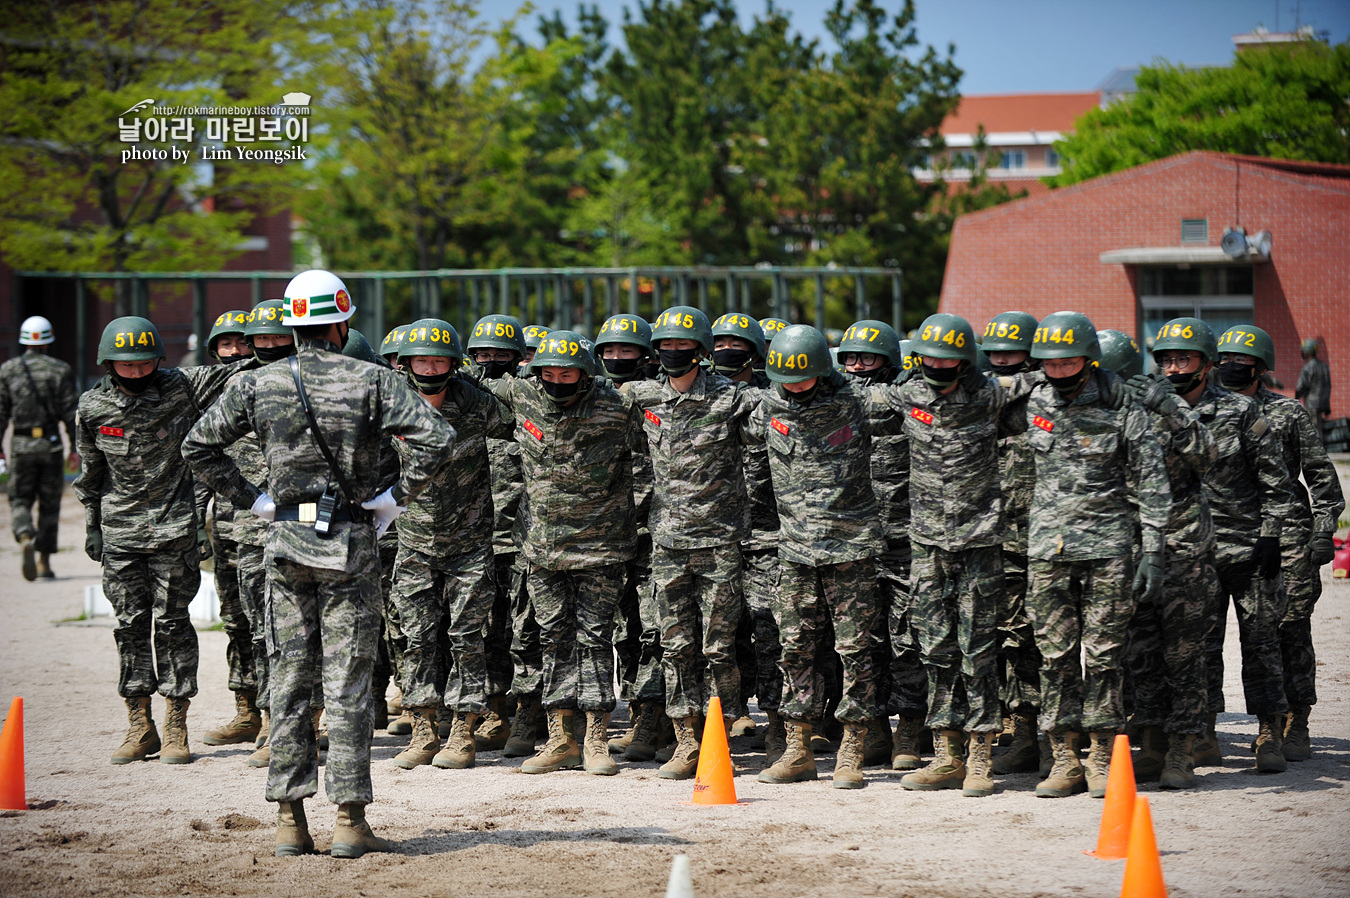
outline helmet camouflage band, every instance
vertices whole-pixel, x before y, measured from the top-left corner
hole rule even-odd
[[[19,344],[24,345],[47,345],[53,343],[54,339],[51,322],[43,316],[31,316],[23,321],[20,327]]]
[[[355,311],[350,295],[342,280],[330,272],[313,268],[296,276],[288,283],[283,295],[286,301],[284,324],[291,327],[330,324],[348,320]]]
[[[542,335],[530,367],[534,372],[544,367],[567,367],[580,368],[585,375],[594,375],[596,371],[595,361],[588,341],[575,331],[559,330]]]
[[[474,327],[465,347],[470,352],[479,349],[502,349],[514,352],[523,356],[526,348],[524,328],[518,319],[510,315],[492,314],[480,318]]]
[[[984,353],[1008,351],[1030,351],[1038,323],[1036,318],[1028,313],[1017,311],[1002,312],[992,318],[981,335],[980,348]]]
[[[526,350],[535,349],[537,350],[543,337],[551,332],[551,328],[544,325],[533,324],[525,327],[524,331]]]
[[[1031,356],[1037,359],[1048,359],[1084,357],[1091,361],[1100,361],[1100,348],[1095,327],[1085,314],[1069,311],[1062,311],[1048,315],[1039,323],[1032,343]]]
[[[406,334],[398,348],[398,354],[401,359],[417,356],[426,356],[447,357],[460,362],[464,354],[458,334],[449,323],[441,319],[426,318],[416,321],[408,326]]]
[[[597,350],[607,344],[622,344],[636,346],[647,356],[651,356],[651,325],[639,316],[628,314],[618,314],[608,318],[602,325],[594,345]]]
[[[1106,329],[1097,333],[1100,350],[1100,365],[1123,378],[1127,378],[1144,373],[1144,364],[1142,353],[1137,342],[1126,334],[1115,329]]]
[[[1216,347],[1219,354],[1230,353],[1250,355],[1260,360],[1267,370],[1273,371],[1275,367],[1275,356],[1273,342],[1267,332],[1253,325],[1236,325],[1225,331],[1218,341]]]
[[[128,316],[115,319],[107,325],[99,341],[97,364],[114,361],[140,361],[166,358],[160,336],[154,324],[144,317]]]
[[[962,317],[947,313],[937,313],[925,319],[918,329],[918,337],[912,341],[912,350],[916,355],[937,358],[964,360],[974,365],[978,356],[972,326]]]
[[[838,347],[840,356],[848,352],[870,353],[884,356],[892,366],[899,366],[901,362],[900,341],[898,334],[891,326],[882,321],[869,319],[858,321],[845,330]]]
[[[216,318],[210,331],[207,342],[207,349],[210,354],[215,355],[215,341],[220,337],[228,335],[244,336],[248,313],[241,310],[231,310],[223,313]]]
[[[711,326],[706,315],[699,309],[689,306],[674,306],[662,312],[654,321],[651,336],[651,340],[654,347],[659,341],[669,339],[685,339],[695,341],[708,353],[712,352],[713,344]]]
[[[711,332],[715,344],[716,338],[720,336],[734,337],[749,342],[759,359],[763,360],[768,350],[764,331],[759,322],[747,314],[731,312],[721,316],[712,323]]]
[[[833,358],[825,336],[815,328],[807,325],[790,325],[777,332],[767,351],[765,373],[770,380],[779,383],[795,383],[830,374],[834,367]]]
[[[244,335],[250,340],[259,335],[275,335],[292,336],[291,328],[283,324],[285,301],[281,299],[269,299],[260,303],[245,316]]]
[[[1196,318],[1182,317],[1167,322],[1157,332],[1152,350],[1154,355],[1163,350],[1195,351],[1201,353],[1202,362],[1214,362],[1217,355],[1217,343],[1212,330],[1206,322]]]

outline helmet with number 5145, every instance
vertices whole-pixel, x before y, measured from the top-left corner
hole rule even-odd
[[[128,316],[115,319],[106,326],[98,345],[97,364],[113,361],[141,361],[166,358],[165,351],[157,329],[148,319],[137,316]]]
[[[921,357],[957,359],[976,364],[978,348],[974,338],[973,329],[967,320],[957,315],[946,313],[938,313],[925,318],[911,344],[912,351]]]
[[[674,306],[662,312],[653,323],[651,339],[653,345],[662,340],[671,339],[686,339],[696,341],[707,354],[713,352],[713,342],[710,324],[706,315],[699,309],[689,306]]]
[[[789,325],[778,332],[768,347],[765,372],[770,380],[779,383],[798,383],[816,377],[829,375],[834,369],[833,359],[826,339],[820,331],[808,325]]]
[[[1038,359],[1053,359],[1083,357],[1095,362],[1100,360],[1101,352],[1096,329],[1089,318],[1081,313],[1070,311],[1060,311],[1048,315],[1040,321],[1035,333],[1031,348],[1031,357]]]

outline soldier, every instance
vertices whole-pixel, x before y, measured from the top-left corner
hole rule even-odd
[[[407,332],[408,325],[402,325],[391,328],[382,341],[379,353],[391,367],[398,370],[403,367],[398,355],[398,349]]]
[[[903,434],[883,433],[881,422],[873,418],[871,478],[882,522],[884,548],[878,559],[878,623],[872,637],[878,672],[878,704],[881,714],[869,724],[864,764],[890,763],[894,770],[909,770],[921,767],[919,739],[927,711],[928,681],[920,653],[909,587],[912,550],[909,537],[910,517],[910,446]],[[905,368],[898,335],[890,325],[877,320],[862,320],[848,327],[839,346],[839,358],[848,373],[864,384],[881,386],[906,382],[911,376]],[[876,408],[886,409],[885,390],[875,389],[873,398]],[[897,714],[896,729],[892,735],[888,714]]]
[[[540,630],[543,704],[548,716],[548,743],[520,769],[535,774],[582,766],[597,776],[618,773],[607,746],[607,724],[614,705],[612,627],[619,596],[633,552],[633,492],[631,455],[640,440],[635,408],[606,382],[595,377],[595,360],[574,331],[555,331],[541,337],[529,375],[487,382],[514,413],[524,479],[522,551],[529,566],[528,594]],[[576,710],[586,712],[584,759],[573,733]]]
[[[542,325],[535,324],[524,327],[525,349],[520,363],[518,376],[525,376],[543,337],[551,332],[552,328]]]
[[[1014,431],[1027,431],[1035,466],[1035,485],[1029,514],[1027,610],[1042,658],[1042,731],[1047,734],[1054,760],[1050,773],[1036,788],[1037,797],[1063,797],[1087,789],[1093,798],[1105,795],[1114,736],[1125,728],[1122,692],[1126,630],[1134,608],[1133,591],[1154,599],[1161,588],[1163,540],[1171,500],[1161,452],[1146,412],[1133,403],[1115,401],[1120,379],[1096,367],[1101,353],[1094,326],[1084,314],[1058,311],[1039,322],[1030,354],[1041,361],[1044,376],[1019,403],[1010,406],[1008,425]],[[1090,730],[1091,744],[1085,770],[1076,753],[1077,733]],[[1132,564],[1135,520],[1142,531],[1142,563]]]
[[[448,460],[399,521],[400,544],[391,595],[406,641],[403,659],[402,704],[415,720],[410,745],[394,759],[405,770],[428,763],[444,769],[463,769],[475,765],[474,726],[488,710],[488,680],[485,632],[495,593],[495,569],[492,562],[492,501],[487,438],[506,439],[511,435],[511,419],[499,401],[462,372],[463,352],[454,328],[441,319],[423,319],[412,323],[398,350],[413,386],[446,420],[457,435]],[[443,707],[455,716],[442,750],[436,724]],[[442,633],[448,636],[449,657],[442,657],[437,642]]]
[[[1278,629],[1283,611],[1277,580],[1280,567],[1280,536],[1284,522],[1298,519],[1292,489],[1277,440],[1255,401],[1223,389],[1209,377],[1218,351],[1210,326],[1197,318],[1177,318],[1166,323],[1157,334],[1153,348],[1154,361],[1180,398],[1197,413],[1216,441],[1219,459],[1202,477],[1215,527],[1217,586],[1207,613],[1206,660],[1210,722],[1203,739],[1194,749],[1196,767],[1221,761],[1214,725],[1215,715],[1223,709],[1223,644],[1229,599],[1236,605],[1241,640],[1243,685],[1248,713],[1257,716],[1260,730],[1255,746],[1257,770],[1280,773],[1287,768],[1282,751],[1281,716],[1289,710],[1284,688]]]
[[[934,731],[934,760],[925,768],[904,776],[900,785],[913,791],[961,788],[967,797],[993,794],[992,747],[1001,726],[996,668],[1002,567],[1001,547],[1002,493],[997,459],[999,417],[1008,400],[1007,392],[978,371],[973,328],[959,316],[938,313],[925,320],[912,347],[920,358],[922,374],[884,392],[890,407],[900,414],[909,448],[912,496],[909,528],[913,545],[910,590],[928,689],[926,725]],[[970,733],[969,760],[965,759],[965,735]]]
[[[1121,331],[1098,331],[1102,367],[1130,379],[1129,383],[1150,415],[1154,430],[1160,442],[1172,500],[1165,535],[1163,586],[1158,597],[1140,596],[1128,629],[1127,686],[1131,695],[1131,727],[1137,731],[1140,750],[1132,765],[1137,782],[1159,780],[1163,789],[1190,788],[1194,781],[1194,743],[1205,727],[1206,684],[1204,670],[1205,619],[1215,578],[1213,558],[1215,540],[1211,514],[1203,492],[1202,477],[1218,458],[1213,436],[1175,395],[1166,379],[1143,377],[1143,359],[1137,343]]]
[[[270,523],[267,533],[272,649],[270,660],[271,754],[266,798],[278,803],[276,856],[293,856],[314,850],[302,802],[317,791],[318,749],[310,713],[312,683],[323,682],[331,745],[326,768],[326,793],[338,808],[330,855],[346,859],[389,848],[366,823],[365,806],[370,802],[371,676],[380,616],[379,575],[376,538],[426,486],[449,452],[453,431],[394,371],[342,356],[353,306],[343,281],[326,271],[301,272],[287,285],[284,324],[294,328],[300,351],[284,365],[267,365],[237,379],[183,441],[183,453],[203,481]],[[225,448],[249,432],[256,433],[267,464],[269,493],[244,478]],[[398,483],[387,489],[378,483],[380,436],[399,436],[407,453]]]
[[[86,512],[86,554],[103,565],[103,588],[117,615],[116,639],[120,669],[118,689],[128,708],[129,730],[121,746],[112,754],[112,764],[125,764],[159,752],[161,763],[190,763],[186,718],[190,701],[197,691],[198,640],[187,610],[201,583],[199,566],[205,547],[206,492],[195,496],[192,476],[178,448],[183,436],[232,375],[251,362],[244,360],[227,365],[184,369],[160,369],[165,352],[158,330],[142,317],[122,317],[109,322],[99,342],[97,360],[109,374],[78,400],[77,444],[83,465],[73,487]],[[167,713],[163,744],[151,718],[150,698],[157,690],[166,697]]]
[[[220,616],[227,638],[228,689],[234,693],[236,710],[233,719],[222,726],[206,732],[202,740],[208,745],[239,744],[255,740],[261,731],[261,712],[257,704],[257,682],[251,626],[240,592],[238,567],[239,545],[234,532],[234,506],[224,496],[213,496],[212,511],[213,526],[211,535],[215,582],[220,604]],[[232,310],[221,314],[215,319],[207,340],[207,354],[219,363],[227,363],[254,353],[245,336],[247,313],[241,310]]]
[[[707,723],[729,727],[743,712],[739,669],[736,662],[735,637],[744,602],[741,590],[742,562],[740,543],[751,535],[742,460],[741,428],[756,399],[747,388],[701,368],[699,361],[714,351],[711,325],[700,309],[676,305],[658,315],[650,337],[663,369],[658,380],[633,384],[626,392],[643,415],[646,448],[652,462],[652,585],[660,626],[666,712],[674,724],[677,744],[672,756],[658,771],[660,778],[689,779],[696,773],[700,745],[695,729],[712,696],[719,697],[725,721]]]
[[[1283,754],[1287,761],[1304,761],[1311,757],[1308,717],[1316,700],[1316,666],[1310,619],[1322,589],[1320,567],[1335,558],[1333,535],[1345,503],[1337,473],[1326,453],[1308,411],[1296,401],[1261,386],[1261,375],[1275,368],[1274,345],[1266,331],[1250,325],[1238,325],[1225,332],[1218,342],[1220,383],[1229,390],[1256,400],[1281,449],[1297,504],[1294,517],[1284,519],[1281,529],[1282,582],[1286,608],[1278,627],[1285,692],[1290,708],[1283,736]]]
[[[1313,420],[1320,438],[1323,432],[1324,421],[1330,413],[1331,378],[1329,368],[1326,362],[1318,358],[1318,340],[1308,339],[1301,344],[1301,355],[1305,362],[1296,384],[1295,397],[1303,402]]]
[[[1040,707],[1040,657],[1026,609],[1028,514],[1034,482],[1034,465],[1025,433],[1002,436],[999,447],[1004,499],[1003,585],[1001,606],[998,610],[1000,673],[1003,679],[1003,708],[1014,726],[1010,748],[993,760],[994,775],[1040,770],[1043,777],[1052,765],[1047,743],[1038,746],[1038,718]],[[1038,320],[1026,312],[1010,311],[994,316],[982,332],[981,356],[988,360],[989,370],[1006,390],[1013,387],[1012,377],[1036,370],[1040,364],[1029,355]]]
[[[76,411],[78,397],[69,365],[48,355],[46,347],[54,341],[51,324],[46,318],[35,316],[25,319],[20,328],[19,343],[27,348],[23,354],[0,365],[0,435],[12,419],[15,427],[11,440],[12,461],[8,484],[13,533],[22,553],[21,571],[25,580],[54,579],[49,556],[57,551],[57,531],[65,465],[78,470],[80,460],[76,447]],[[63,456],[59,427],[64,423],[71,450],[69,456]],[[37,527],[33,524],[32,507],[36,500],[39,510]],[[0,450],[0,473],[4,472],[6,458]]]
[[[804,325],[791,325],[778,332],[767,352],[766,373],[775,386],[764,393],[746,425],[746,439],[766,442],[780,522],[778,606],[775,612],[783,644],[785,752],[757,778],[764,783],[786,783],[816,779],[816,764],[810,746],[812,723],[825,714],[824,679],[816,663],[818,645],[832,624],[843,667],[842,696],[835,715],[845,726],[837,756],[832,785],[838,788],[861,788],[863,749],[868,720],[877,718],[875,666],[869,636],[876,624],[876,557],[881,548],[881,531],[870,475],[869,398],[862,388],[834,370],[829,348],[821,332]]]

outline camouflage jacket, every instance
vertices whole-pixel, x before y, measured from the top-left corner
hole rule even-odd
[[[870,467],[873,490],[877,502],[884,535],[888,542],[907,541],[910,537],[911,511],[910,487],[911,479],[911,449],[909,440],[886,399],[889,389],[911,381],[914,376],[912,371],[898,369],[895,377],[887,384],[869,384],[859,381],[870,390],[872,441]]]
[[[1008,392],[996,382],[979,375],[961,379],[950,393],[943,395],[919,376],[881,390],[908,447],[910,462],[910,539],[954,551],[1003,543],[1001,474],[998,459],[999,419],[1008,401]]]
[[[207,492],[195,492],[193,475],[179,451],[183,438],[233,375],[256,364],[251,358],[228,365],[158,370],[150,387],[137,396],[124,393],[106,376],[78,400],[77,447],[83,463],[73,489],[86,511],[86,527],[102,530],[105,545],[122,550],[152,550],[197,532],[205,523]]]
[[[493,539],[493,499],[489,475],[490,465],[487,441],[489,437],[499,440],[510,437],[513,422],[504,406],[489,392],[463,377],[455,377],[450,381],[440,413],[453,428],[456,435],[447,461],[438,471],[427,488],[397,520],[399,538],[410,548],[425,555],[446,558],[486,549]],[[394,440],[394,447],[402,459],[409,454],[404,440]]]
[[[639,412],[611,386],[598,378],[573,406],[561,409],[544,391],[538,374],[521,378],[505,378],[490,382],[493,393],[509,407],[515,417],[515,438],[520,447],[524,488],[517,521],[522,537],[522,553],[531,564],[552,570],[591,568],[630,560],[634,554],[633,452],[640,449]]]
[[[1302,513],[1285,525],[1304,533],[1301,538],[1306,541],[1313,531],[1332,532],[1337,529],[1339,517],[1346,505],[1338,474],[1328,456],[1307,409],[1298,401],[1259,386],[1254,396],[1279,445],[1289,476],[1290,486]]]
[[[1193,408],[1199,419],[1211,432],[1216,442],[1218,459],[1203,477],[1204,488],[1213,518],[1219,547],[1251,545],[1257,536],[1281,536],[1282,522],[1294,519],[1298,514],[1289,478],[1276,436],[1255,401],[1209,382]]]
[[[1310,358],[1301,369],[1295,392],[1296,398],[1303,400],[1312,416],[1317,417],[1322,413],[1330,413],[1330,397],[1332,385],[1329,367],[1327,363],[1317,358]]]
[[[16,429],[42,429],[39,436],[14,434],[11,438],[11,453],[17,456],[62,452],[62,444],[58,428],[63,423],[72,448],[76,447],[76,413],[79,399],[69,365],[42,352],[30,349],[18,357],[10,359],[0,366],[0,435],[12,420]]]
[[[1170,415],[1148,412],[1161,447],[1171,495],[1171,506],[1165,533],[1167,554],[1193,558],[1208,555],[1215,548],[1215,534],[1209,505],[1203,489],[1203,477],[1217,460],[1217,445],[1211,432],[1201,423],[1198,415],[1183,402],[1178,410]]]
[[[1006,551],[1026,555],[1029,532],[1029,510],[1035,483],[1035,463],[1025,432],[1001,436],[999,443],[999,456],[1004,500],[1003,519],[1006,530],[1003,544]],[[1026,393],[1039,379],[1033,376],[1001,376],[996,381],[1014,396]]]
[[[815,395],[804,405],[783,397],[778,387],[763,391],[745,426],[747,440],[766,443],[780,526],[778,546],[779,558],[816,567],[877,556],[882,549],[882,536],[870,473],[871,444],[869,418],[871,403],[866,388],[850,383],[842,374],[834,371],[820,379]]]
[[[1103,394],[1120,382],[1113,374],[1099,370],[1072,400],[1064,400],[1049,383],[1027,378],[1034,383],[1024,400],[1010,405],[1005,424],[1010,432],[1025,432],[1035,461],[1035,482],[1029,514],[1029,558],[1072,561],[1108,558],[1130,554],[1138,521],[1144,553],[1162,552],[1172,498],[1161,448],[1146,411],[1130,400],[1121,401],[1113,410]]]
[[[392,496],[402,506],[421,494],[450,452],[455,431],[410,389],[399,372],[341,355],[331,343],[303,343],[298,352],[302,381],[323,436],[355,495],[350,497],[353,504],[368,500],[381,492],[381,437],[390,435],[402,438],[408,451]],[[287,360],[261,367],[233,380],[218,403],[203,416],[183,442],[183,454],[199,477],[242,509],[250,508],[262,490],[246,479],[225,448],[250,432],[255,433],[268,471],[268,495],[280,506],[317,502],[333,475],[312,434]],[[359,508],[348,509],[358,523],[335,525],[331,534],[321,538],[311,523],[279,520],[268,525],[266,554],[315,568],[346,571],[352,540],[375,540],[368,513]]]
[[[626,392],[643,416],[644,443],[652,465],[652,503],[649,524],[654,544],[673,549],[700,549],[740,542],[750,536],[749,504],[746,494],[741,451],[743,423],[758,398],[746,386],[699,368],[687,393],[676,392],[666,377],[634,383]]]
[[[653,491],[653,470],[651,455],[645,451],[633,452],[633,468],[636,532],[640,535],[649,534],[649,525]],[[621,384],[616,384],[610,381],[611,385],[626,397],[631,397],[630,391],[636,384],[648,382],[648,378],[641,376]]]
[[[265,492],[269,491],[266,465],[256,436],[250,433],[242,437],[225,450],[239,468],[244,478]],[[223,505],[232,509],[233,520],[229,536],[239,544],[260,547],[265,545],[268,522],[244,509],[237,509],[229,498],[218,494],[216,500],[216,511],[220,512]]]
[[[745,551],[776,550],[779,527],[779,520],[769,464],[767,447],[764,443],[744,442],[742,446],[742,457],[748,503],[750,509],[751,537],[741,543]],[[771,388],[771,383],[762,372],[755,371],[750,384],[754,394],[752,401],[757,403],[763,400],[762,392]]]
[[[487,442],[494,514],[493,532],[493,549],[495,554],[510,554],[518,551],[519,535],[516,531],[516,520],[523,490],[523,479],[518,445],[510,438],[505,439],[489,436]],[[508,373],[497,379],[484,379],[480,366],[473,364],[470,369],[478,379],[478,384],[483,390],[496,395],[495,385],[513,379],[514,375]]]

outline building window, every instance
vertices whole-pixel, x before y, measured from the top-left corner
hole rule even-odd
[[[1048,168],[1058,168],[1060,163],[1060,158],[1058,153],[1053,149],[1047,149],[1045,156],[1045,166]]]
[[[1181,243],[1186,244],[1206,244],[1208,240],[1208,224],[1207,219],[1181,219]]]
[[[1180,317],[1196,317],[1208,323],[1217,337],[1231,326],[1254,323],[1254,268],[1250,265],[1196,265],[1188,267],[1168,266],[1138,266],[1136,288],[1143,314],[1142,342],[1147,349],[1151,348],[1158,330],[1169,320]]]
[[[954,169],[962,169],[971,170],[975,169],[977,164],[975,155],[972,153],[952,152],[951,157],[951,167]]]
[[[1000,151],[1000,162],[999,167],[1003,169],[1021,169],[1025,167],[1025,151],[1020,149],[1009,149]]]

